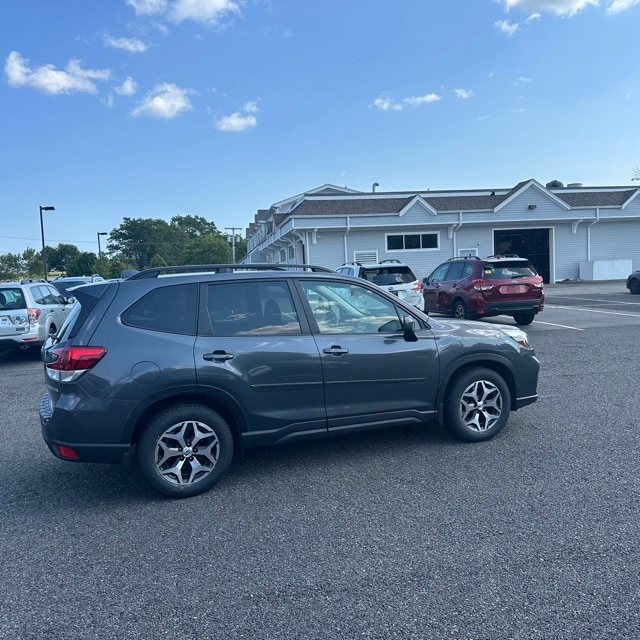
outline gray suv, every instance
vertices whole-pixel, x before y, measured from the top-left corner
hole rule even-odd
[[[53,334],[62,326],[70,311],[71,306],[66,298],[59,291],[43,279],[24,279],[17,282],[8,282],[0,283],[0,350],[17,349],[25,350],[42,345],[49,335]]]
[[[225,474],[234,454],[242,448],[329,437],[384,427],[396,429],[435,421],[444,424],[461,440],[476,442],[490,439],[502,430],[511,412],[537,400],[538,362],[523,330],[512,327],[430,318],[411,305],[368,282],[309,265],[216,265],[200,267],[170,267],[144,270],[125,280],[87,285],[74,291],[78,300],[62,330],[43,347],[46,392],[38,405],[43,436],[53,455],[68,461],[116,463],[134,458],[151,487],[171,497],[190,497],[209,489]]]

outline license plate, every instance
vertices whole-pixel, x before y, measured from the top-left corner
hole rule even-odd
[[[500,292],[504,294],[519,294],[526,293],[527,289],[527,285],[505,285],[500,288]]]

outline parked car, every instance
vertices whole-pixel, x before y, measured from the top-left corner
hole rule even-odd
[[[451,259],[437,267],[423,282],[424,311],[429,312],[436,312],[460,319],[477,319],[500,315],[511,315],[518,325],[529,325],[544,307],[543,280],[528,259],[521,258],[514,254],[506,254],[481,258],[473,256]]]
[[[637,270],[629,275],[626,282],[626,286],[630,293],[635,294],[640,294],[640,270]]]
[[[51,282],[62,295],[68,298],[73,296],[70,290],[75,287],[90,283],[93,283],[103,281],[102,277],[98,275],[94,275],[90,276],[78,276],[58,277]]]
[[[55,333],[63,324],[71,308],[64,296],[46,281],[41,279],[23,279],[19,281],[0,283],[0,350],[17,349],[28,349],[41,346],[50,334]]]
[[[400,299],[421,309],[422,305],[422,284],[408,265],[394,259],[390,259],[375,263],[363,264],[355,262],[345,264],[337,269],[339,273],[365,279],[370,281],[400,298]]]
[[[148,269],[123,280],[86,285],[76,289],[77,302],[62,330],[43,347],[46,392],[38,405],[43,437],[54,456],[69,461],[114,463],[136,459],[149,485],[172,498],[192,496],[211,488],[225,473],[235,452],[244,448],[339,435],[384,427],[400,428],[438,421],[460,439],[473,442],[486,440],[501,432],[511,412],[536,401],[539,364],[524,332],[516,327],[433,319],[369,282],[308,265],[214,265],[195,274],[190,267]]]

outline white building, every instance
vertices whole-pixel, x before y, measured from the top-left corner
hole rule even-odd
[[[563,185],[556,181],[543,185],[531,178],[509,189],[446,191],[363,192],[328,184],[285,199],[257,212],[246,232],[248,254],[243,262],[306,263],[335,268],[346,262],[369,262],[395,258],[410,265],[420,278],[428,275],[438,264],[451,257],[470,254],[484,256],[502,253],[514,253],[530,259],[546,282],[557,282],[567,279],[599,280],[624,279],[633,270],[640,268],[640,189],[636,187],[584,187],[580,184]]]

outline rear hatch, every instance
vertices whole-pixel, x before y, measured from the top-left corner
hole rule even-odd
[[[527,260],[501,260],[494,262],[488,262],[483,267],[480,287],[484,298],[488,301],[501,301],[540,300],[543,295],[542,277],[538,275],[534,267]]]
[[[29,331],[29,315],[22,290],[18,287],[5,287],[0,289],[0,337],[5,338],[18,336]]]

